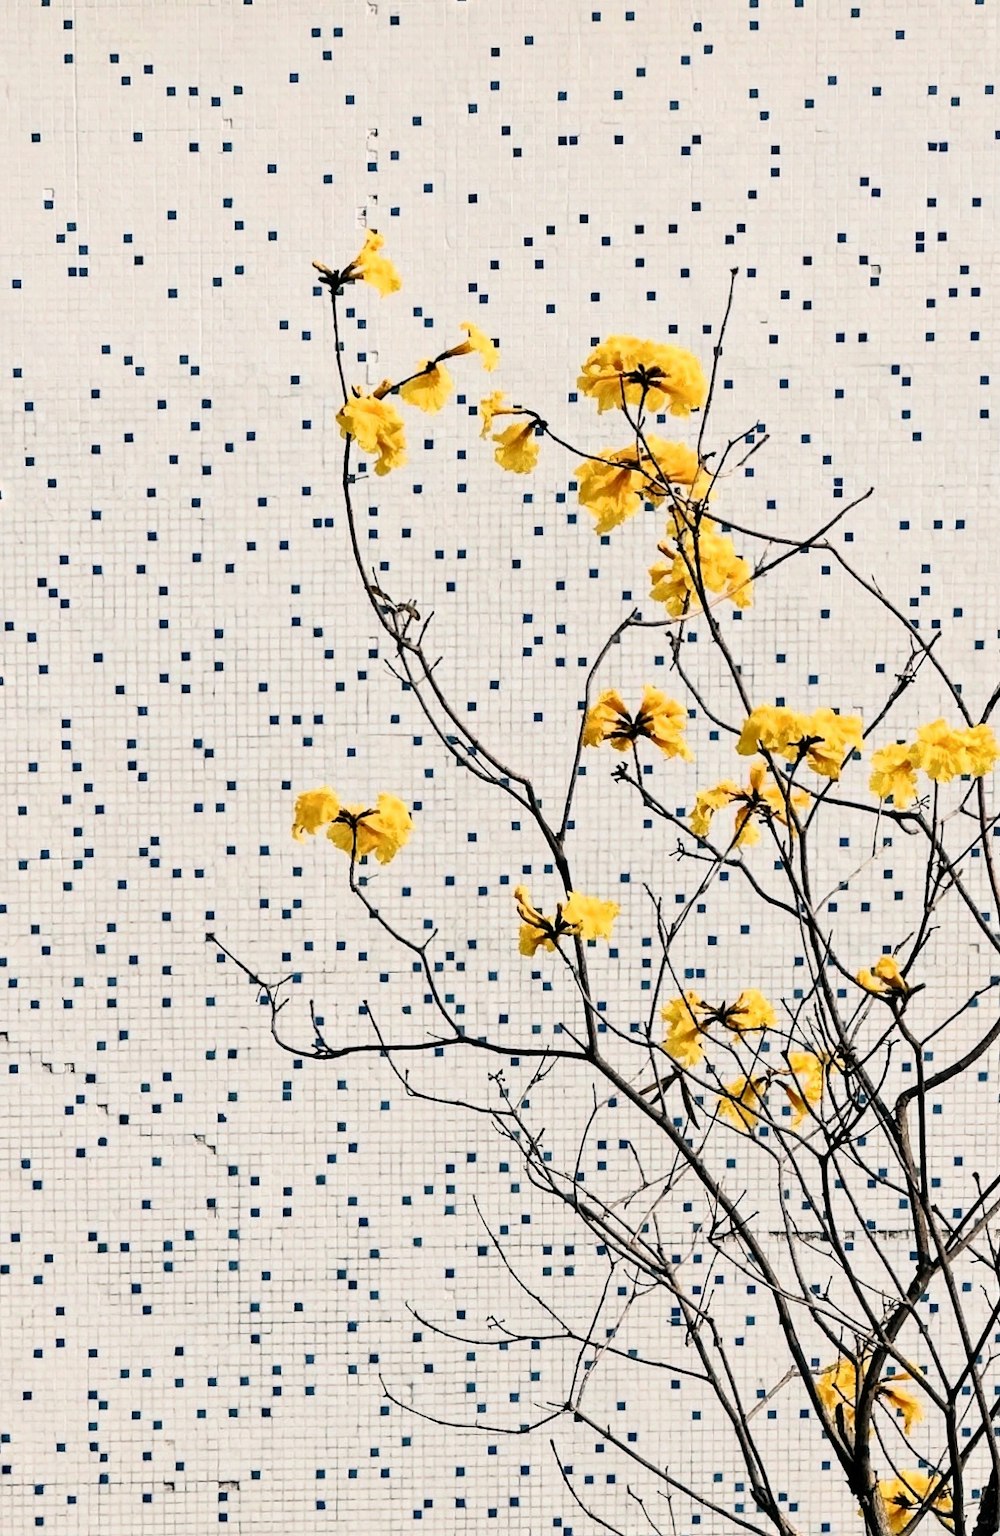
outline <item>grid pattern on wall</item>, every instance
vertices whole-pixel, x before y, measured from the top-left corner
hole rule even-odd
[[[599,453],[611,436],[575,383],[589,347],[616,331],[672,342],[710,359],[734,266],[739,269],[713,421],[720,440],[753,427],[768,442],[720,491],[733,518],[797,538],[873,485],[837,533],[979,697],[996,682],[995,220],[997,8],[954,0],[948,10],[896,0],[754,0],[698,5],[458,0],[24,1],[7,22],[8,238],[0,255],[5,321],[3,680],[8,845],[2,914],[4,1215],[0,1523],[7,1532],[303,1532],[353,1520],[360,1529],[590,1533],[547,1442],[506,1432],[564,1398],[575,1350],[550,1340],[538,1307],[512,1281],[485,1227],[551,1303],[583,1317],[604,1274],[592,1242],[527,1183],[487,1118],[413,1099],[377,1056],[323,1064],[277,1050],[255,988],[205,940],[210,931],[264,978],[290,977],[285,1032],[309,1046],[309,998],[338,1042],[370,1035],[365,1003],[389,1032],[429,1022],[411,956],[376,931],[351,899],[341,854],[288,836],[296,793],[326,782],[352,802],[387,788],[414,807],[412,842],[368,887],[410,934],[436,927],[443,989],[469,1026],[551,1035],[573,1000],[547,956],[519,956],[513,886],[552,898],[552,870],[531,826],[451,763],[398,683],[353,568],[339,494],[342,449],[329,310],[310,261],[343,265],[376,227],[404,279],[395,296],[357,285],[344,299],[347,380],[369,387],[457,341],[469,320],[500,343],[498,375],[456,358],[457,397],[437,416],[408,415],[409,465],[381,479],[362,463],[354,491],[366,559],[385,589],[430,611],[448,697],[553,800],[564,792],[587,668],[624,612],[644,606],[662,515],[649,508],[603,537],[576,500],[575,460],[547,442],[532,476],[504,475],[479,434],[478,399],[496,386],[542,411],[562,438]],[[835,565],[786,566],[748,611],[725,618],[759,697],[865,713],[907,659],[897,626],[876,608],[862,615]],[[594,753],[578,789],[574,851],[582,885],[620,901],[620,938],[597,966],[602,1006],[641,1015],[654,930],[645,884],[674,902],[695,879]],[[593,1378],[594,1413],[739,1508],[744,1473],[701,1428],[704,1406],[680,1381],[607,1358]],[[794,955],[726,885],[707,899],[684,938],[684,981],[794,993]],[[790,1514],[814,1530],[849,1529],[855,1513],[820,1470],[823,1451],[793,1390],[760,1415],[762,1438],[776,1437]],[[915,876],[902,848],[831,909],[867,965],[875,922],[901,939]],[[608,1518],[629,1521],[628,1470],[591,1431],[563,1423],[554,1434],[574,1486]],[[774,1326],[764,1299],[742,1280],[729,1316],[756,1393],[776,1383]],[[682,810],[732,755],[696,710],[688,727],[698,760],[656,766],[657,791]],[[606,662],[604,686],[673,685],[666,636],[649,629]],[[962,1123],[963,1145],[984,1163],[996,1150],[996,1061]],[[427,1092],[483,1094],[483,1064],[426,1063],[417,1080]],[[950,955],[939,992],[988,979],[989,957],[971,944]],[[541,1086],[540,1118],[575,1126],[573,1093]],[[491,1316],[530,1337],[522,1348],[459,1341],[488,1338]],[[660,1306],[642,1315],[647,1338],[677,1324]],[[902,728],[941,709],[930,684]],[[876,1190],[871,1211],[891,1226],[896,1199]],[[669,1228],[684,1243],[692,1216],[675,1210]]]

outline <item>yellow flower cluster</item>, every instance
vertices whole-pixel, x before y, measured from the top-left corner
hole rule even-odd
[[[770,1068],[761,1075],[739,1077],[725,1086],[717,1108],[719,1117],[728,1121],[741,1131],[751,1133],[755,1128],[769,1088],[775,1083],[784,1091],[792,1107],[792,1126],[798,1126],[809,1111],[820,1103],[832,1060],[828,1054],[795,1049],[786,1052],[788,1069]]]
[[[713,1024],[718,1024],[740,1036],[751,1031],[762,1031],[775,1025],[776,1017],[773,1007],[758,989],[748,988],[740,992],[734,1003],[714,1007],[705,1003],[697,993],[690,991],[672,999],[661,1009],[661,1017],[669,1026],[662,1048],[679,1064],[686,1067],[697,1067],[704,1058],[704,1038]]]
[[[313,261],[313,265],[327,284],[337,290],[342,284],[361,280],[369,283],[383,296],[399,290],[401,286],[401,280],[397,270],[390,260],[380,254],[384,243],[384,237],[373,229],[366,233],[362,249],[343,271],[337,272],[320,261]]]
[[[613,335],[593,349],[584,362],[578,381],[579,390],[596,400],[599,412],[622,407],[623,403],[633,408],[643,405],[651,414],[667,409],[672,415],[686,416],[703,405],[707,397],[707,382],[698,359],[683,349],[629,336]]]
[[[793,1110],[792,1125],[796,1127],[807,1114],[810,1107],[815,1107],[820,1103],[827,1075],[833,1060],[828,1054],[796,1050],[789,1050],[786,1055],[793,1081],[779,1080],[779,1084],[787,1095]]]
[[[744,1075],[725,1086],[723,1096],[718,1100],[717,1111],[719,1118],[726,1120],[741,1132],[752,1133],[758,1122],[757,1110],[764,1104],[768,1080],[766,1076],[750,1077]]]
[[[292,835],[298,842],[326,827],[326,836],[334,845],[360,860],[371,852],[380,863],[387,864],[409,839],[412,826],[411,816],[403,802],[393,794],[379,793],[375,807],[367,807],[363,804],[344,806],[336,793],[326,785],[298,795],[295,805]]]
[[[557,904],[554,917],[549,918],[532,905],[527,888],[520,884],[514,891],[514,897],[521,923],[519,942],[520,953],[532,957],[540,947],[554,952],[561,937],[580,937],[587,942],[601,938],[610,940],[614,921],[620,910],[619,904],[572,891],[563,903]]]
[[[939,1479],[921,1470],[907,1470],[890,1479],[878,1482],[878,1491],[886,1513],[889,1529],[896,1536],[909,1529],[915,1512],[928,1503],[949,1528],[952,1524],[953,1500],[946,1489],[939,1489]]]
[[[918,795],[917,771],[922,769],[932,781],[945,783],[964,775],[979,777],[992,770],[1000,758],[1000,746],[991,727],[986,724],[965,728],[951,728],[942,717],[919,728],[915,740],[909,743],[893,743],[873,752],[870,789],[883,800],[891,797],[895,809],[906,810]]]
[[[707,492],[711,478],[700,465],[696,451],[685,444],[665,440],[647,432],[644,438],[645,447],[639,454],[635,448],[607,449],[577,466],[575,472],[578,482],[578,500],[595,516],[595,533],[604,534],[633,516],[645,499],[658,506],[673,486],[684,486],[691,501],[701,500]]]
[[[485,371],[494,371],[499,359],[499,350],[491,339],[471,322],[463,322],[460,328],[467,333],[467,339],[448,350],[435,360],[424,359],[415,375],[398,386],[399,396],[408,403],[428,413],[435,413],[443,408],[454,388],[454,382],[444,363],[444,359],[479,353]]]
[[[714,813],[731,805],[737,806],[734,827],[734,846],[752,846],[760,840],[759,822],[776,821],[783,825],[789,825],[785,791],[776,783],[766,784],[768,773],[767,766],[762,760],[751,765],[748,784],[744,787],[731,780],[723,781],[709,789],[697,792],[694,808],[689,817],[691,828],[698,837],[707,838]],[[788,798],[795,812],[803,810],[809,803],[809,795],[796,789]],[[791,829],[794,836],[795,829],[793,823]]]
[[[748,1034],[773,1028],[777,1022],[774,1007],[756,988],[744,988],[732,1004],[708,1005],[697,992],[687,991],[669,1000],[660,1011],[668,1028],[662,1047],[682,1068],[696,1068],[704,1060],[706,1040],[713,1025],[726,1029],[739,1040]],[[792,1125],[797,1127],[810,1110],[820,1103],[832,1058],[826,1054],[792,1048],[786,1052],[786,1067],[768,1066],[756,1075],[743,1075],[725,1085],[717,1104],[717,1114],[743,1132],[753,1132],[770,1086],[775,1084],[785,1093],[793,1110]]]
[[[905,996],[911,989],[902,975],[896,959],[889,955],[882,955],[871,969],[863,968],[857,974],[856,979],[859,985],[872,994],[884,998]]]
[[[487,372],[495,369],[500,354],[493,340],[471,322],[463,322],[460,328],[467,338],[434,359],[423,359],[415,373],[398,386],[387,378],[369,395],[354,386],[351,397],[335,417],[343,437],[355,439],[363,451],[379,455],[374,470],[380,477],[405,464],[407,459],[403,418],[385,396],[396,390],[407,404],[432,414],[443,408],[455,386],[444,359],[478,353]],[[328,285],[335,289],[344,283],[361,280],[373,285],[382,296],[396,291],[402,286],[399,274],[389,259],[381,254],[385,239],[375,231],[368,231],[362,250],[341,273],[316,260],[313,264]]]
[[[495,450],[495,460],[502,468],[515,473],[530,473],[535,467],[539,457],[540,439],[536,429],[538,419],[535,414],[519,406],[509,404],[504,391],[495,391],[480,400],[478,410],[482,422],[480,436],[485,437],[491,433],[494,417],[499,416],[523,417],[492,437],[492,441],[499,445]]]
[[[643,438],[646,450],[643,455],[643,467],[656,481],[648,498],[658,504],[670,487],[681,486],[687,488],[687,501],[700,502],[708,497],[712,477],[700,462],[696,450],[683,443],[665,439],[646,431]]]
[[[739,755],[750,756],[762,749],[776,754],[792,762],[801,756],[813,771],[832,780],[838,780],[844,760],[862,742],[862,722],[858,716],[841,716],[829,708],[820,708],[808,716],[783,707],[763,705],[754,709],[743,726],[737,749]]]
[[[684,521],[675,512],[658,549],[663,557],[650,567],[651,598],[664,604],[671,616],[678,617],[701,608],[700,589],[727,597],[739,608],[752,607],[752,583],[749,563],[736,553],[731,537],[720,533],[713,519],[701,515],[692,525]]]
[[[821,1372],[816,1383],[817,1393],[835,1424],[840,1409],[847,1427],[852,1427],[855,1420],[858,1391],[857,1366],[854,1359],[842,1357]],[[876,1398],[902,1416],[904,1432],[908,1435],[923,1418],[923,1408],[915,1392],[904,1384],[913,1379],[907,1372],[881,1379],[876,1389]],[[867,1371],[867,1363],[862,1361],[862,1375]]]
[[[639,709],[634,716],[630,715],[620,693],[615,690],[604,690],[587,713],[582,739],[584,746],[598,746],[608,740],[618,752],[626,752],[632,743],[641,737],[649,739],[667,756],[693,760],[693,754],[683,737],[686,721],[686,712],[681,704],[657,689],[647,686],[644,691]]]

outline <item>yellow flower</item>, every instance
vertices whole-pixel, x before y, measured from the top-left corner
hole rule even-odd
[[[646,475],[640,471],[636,457],[627,450],[605,449],[600,456],[604,459],[615,459],[615,464],[588,460],[578,465],[574,471],[579,483],[578,494],[579,502],[596,516],[595,533],[604,534],[633,516],[640,506],[648,483]]]
[[[406,463],[406,449],[403,420],[393,405],[373,394],[362,396],[356,391],[336,417],[342,436],[355,438],[365,452],[377,452],[379,456],[374,471],[381,476]]]
[[[493,340],[471,322],[463,322],[460,327],[468,335],[468,341],[452,351],[451,355],[463,355],[473,350],[481,355],[484,371],[493,371],[499,362],[499,352]]]
[[[292,836],[298,841],[302,841],[306,835],[313,835],[324,825],[332,821],[337,815],[340,809],[340,799],[327,785],[317,789],[305,792],[298,796],[295,803]]]
[[[837,1409],[841,1409],[847,1426],[853,1426],[855,1418],[857,1390],[857,1375],[854,1361],[847,1357],[840,1357],[833,1365],[824,1369],[816,1379],[816,1392],[834,1423],[838,1420]]]
[[[717,1109],[718,1116],[729,1121],[739,1130],[752,1133],[759,1118],[756,1111],[764,1102],[767,1077],[753,1078],[742,1076],[725,1086],[723,1096],[719,1099]]]
[[[879,1386],[877,1395],[896,1412],[902,1416],[904,1423],[904,1433],[909,1436],[913,1427],[923,1419],[924,1413],[922,1405],[915,1392],[900,1384],[911,1379],[907,1373],[901,1373],[896,1376],[883,1379]]]
[[[1000,756],[1000,750],[992,729],[987,725],[961,729],[951,729],[944,719],[940,718],[918,730],[916,742],[912,750],[912,759],[915,766],[924,770],[930,778],[938,782],[947,782],[960,775],[981,776],[992,769]]]
[[[604,534],[634,515],[644,499],[656,504],[662,502],[672,484],[686,485],[695,499],[707,490],[710,477],[700,468],[697,453],[687,445],[667,441],[647,433],[644,446],[638,454],[636,447],[607,448],[576,467],[579,502],[596,516],[595,533]]]
[[[661,1017],[669,1026],[662,1048],[683,1066],[692,1067],[696,1066],[703,1060],[704,1050],[701,1037],[704,1032],[704,1026],[698,1015],[707,1012],[706,1006],[695,992],[689,991],[667,1003],[661,1010]]]
[[[344,280],[352,280],[359,277],[374,286],[382,297],[401,289],[401,279],[395,267],[389,259],[379,254],[384,244],[384,236],[374,231],[367,231],[362,249],[342,275]]]
[[[482,422],[480,436],[485,438],[491,432],[493,417],[497,414],[509,414],[509,407],[505,407],[505,391],[495,391],[480,401],[478,409]]]
[[[689,818],[692,829],[699,837],[706,838],[714,812],[732,803],[738,807],[734,824],[735,844],[751,846],[760,840],[760,832],[756,820],[775,821],[788,826],[785,798],[780,787],[775,783],[764,787],[768,768],[762,760],[751,765],[748,786],[742,787],[728,779],[708,790],[698,792],[694,809]],[[790,801],[795,811],[800,811],[809,804],[809,797],[803,791],[793,791]]]
[[[949,1526],[953,1506],[951,1496],[945,1488],[935,1493],[939,1486],[939,1479],[921,1470],[907,1470],[890,1479],[880,1481],[877,1488],[885,1510],[890,1531],[896,1536],[907,1530],[911,1523],[913,1512],[922,1507],[930,1498],[932,1507]]]
[[[710,519],[702,519],[696,531],[685,529],[678,532],[675,517],[673,529],[668,529],[668,537],[678,537],[678,549],[673,549],[666,539],[657,546],[665,558],[654,563],[649,572],[652,583],[650,598],[664,603],[671,616],[678,617],[702,606],[697,582],[707,591],[724,594],[739,608],[752,606],[752,586],[750,566],[744,558],[737,556],[731,538],[717,532]]]
[[[697,1066],[705,1056],[701,1037],[707,1034],[712,1023],[718,1022],[739,1035],[753,1031],[762,1031],[774,1025],[777,1020],[773,1007],[758,989],[748,988],[743,990],[733,1004],[713,1007],[703,1001],[699,995],[691,991],[670,1000],[661,1010],[661,1016],[670,1027],[662,1048],[684,1066]]]
[[[660,690],[647,686],[644,691],[639,710],[633,725],[668,757],[680,757],[686,761],[693,761],[694,755],[681,734],[686,727],[687,715],[683,705],[671,699]]]
[[[689,818],[692,829],[700,838],[707,838],[714,813],[739,799],[742,793],[741,787],[735,780],[726,780],[707,790],[699,791],[696,795],[695,806]],[[756,841],[758,837],[752,837],[748,835],[743,841]]]
[[[915,744],[894,743],[873,752],[871,762],[872,772],[869,782],[869,789],[883,800],[891,796],[895,809],[904,810],[917,798],[916,764],[913,757]]]
[[[662,542],[658,546],[661,552],[667,555],[674,553],[669,546],[669,540],[678,543],[687,536],[693,534],[709,534],[719,532],[718,523],[703,510],[696,513],[689,500],[687,503],[673,504],[668,508],[668,518]]]
[[[731,597],[738,608],[752,605],[749,564],[745,559],[736,555],[731,538],[713,531],[699,530],[697,536],[687,534],[682,542],[689,550],[689,559],[696,573],[700,571],[702,585],[710,591],[723,593]]]
[[[699,362],[692,354],[681,349],[628,336],[614,335],[593,349],[584,362],[577,386],[597,401],[599,412],[621,407],[624,401],[632,408],[644,401],[645,409],[654,413],[666,407],[672,415],[685,416],[703,404],[707,396],[707,382]]]
[[[910,987],[903,977],[895,958],[889,955],[882,955],[871,969],[863,969],[858,972],[856,978],[859,985],[872,994],[885,997],[891,994],[904,995],[910,991]]]
[[[969,772],[974,776],[981,776],[993,769],[1000,757],[1000,747],[990,726],[986,724],[980,724],[963,732],[970,761]]]
[[[428,413],[438,412],[446,402],[454,387],[453,381],[446,367],[440,362],[429,368],[426,358],[420,365],[422,371],[399,388],[400,397],[410,404]]]
[[[577,892],[571,892],[564,903],[557,904],[555,917],[548,918],[532,904],[526,887],[518,885],[513,893],[521,923],[519,946],[521,954],[533,956],[539,947],[554,950],[558,939],[568,935],[590,940],[602,937],[610,939],[613,921],[620,909],[616,903],[587,896]]]
[[[523,425],[514,423],[502,432],[493,436],[493,441],[500,445],[495,451],[496,462],[503,468],[516,473],[527,473],[533,471],[539,456],[540,442],[534,431],[535,423],[533,416]]]
[[[776,1025],[776,1014],[772,1005],[758,989],[746,988],[739,995],[735,1002],[726,1009],[724,1021],[726,1025],[740,1035],[749,1032],[766,1030]]]
[[[832,1419],[837,1423],[837,1409],[841,1408],[846,1427],[854,1427],[858,1390],[856,1362],[848,1357],[842,1357],[822,1371],[816,1382],[817,1393]],[[913,1379],[907,1373],[883,1378],[876,1388],[876,1397],[903,1416],[905,1433],[909,1435],[912,1429],[923,1417],[923,1408],[915,1392],[902,1384]],[[862,1365],[863,1374],[867,1369],[867,1365]]]
[[[831,1059],[828,1055],[795,1049],[787,1051],[787,1058],[795,1084],[783,1081],[781,1085],[788,1097],[793,1109],[792,1125],[797,1126],[807,1114],[810,1107],[815,1108],[821,1101],[825,1083],[825,1077]]]
[[[514,897],[521,923],[519,942],[520,953],[532,957],[540,946],[554,951],[556,947],[555,941],[560,914],[557,908],[556,919],[549,919],[531,904],[527,888],[519,885],[514,891]]]
[[[610,940],[612,936],[612,925],[620,910],[619,904],[572,891],[562,908],[564,918],[583,939],[589,941],[601,937]]]
[[[678,484],[689,488],[692,501],[704,499],[711,481],[711,476],[699,463],[697,452],[686,444],[665,440],[651,433],[644,433],[645,443],[650,453],[643,453],[642,468],[662,482],[663,489],[651,486],[646,492],[648,499],[655,501],[662,500],[667,484]]]
[[[677,555],[670,559],[656,561],[648,570],[652,584],[649,597],[664,604],[669,614],[675,618],[696,610],[700,605],[681,556]]]
[[[838,779],[843,761],[849,751],[862,743],[862,723],[858,716],[840,716],[826,706],[808,715],[779,706],[762,705],[754,709],[743,726],[737,749],[741,755],[750,755],[761,749],[777,753],[792,762],[798,757],[802,744],[808,742],[804,760],[815,772],[834,780]]]
[[[635,738],[632,721],[622,696],[617,690],[604,690],[587,712],[581,743],[589,747],[599,746],[603,741],[610,740],[617,751],[625,752]]]
[[[584,746],[596,746],[608,740],[619,753],[627,751],[631,743],[641,737],[649,738],[667,756],[693,760],[693,755],[682,734],[686,724],[686,712],[681,704],[671,699],[660,690],[646,686],[636,717],[630,716],[621,695],[615,690],[603,691],[588,712],[582,737]]]
[[[326,836],[337,847],[359,859],[372,852],[380,863],[387,864],[408,840],[412,827],[410,813],[399,797],[381,792],[373,809],[362,804],[342,807],[337,817],[328,828]]]
[[[841,716],[827,706],[813,712],[806,720],[806,738],[821,738],[811,743],[806,754],[806,763],[815,772],[832,780],[839,780],[842,764],[851,751],[862,746],[862,722],[858,716]]]
[[[790,743],[798,743],[806,733],[806,716],[781,706],[762,705],[755,708],[745,722],[736,748],[738,755],[753,756],[760,748],[793,758],[797,754]]]

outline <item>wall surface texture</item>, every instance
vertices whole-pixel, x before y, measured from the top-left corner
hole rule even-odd
[[[548,1304],[586,1327],[608,1272],[592,1238],[530,1183],[487,1115],[413,1096],[378,1055],[321,1063],[276,1047],[257,990],[206,934],[266,980],[288,977],[283,1035],[308,1048],[310,998],[332,1043],[392,1037],[432,1028],[422,978],[352,899],[342,853],[289,835],[296,794],[327,782],[350,802],[390,789],[415,809],[411,844],[365,888],[407,935],[428,933],[442,993],[471,1031],[537,1041],[575,1017],[572,985],[551,955],[519,956],[513,886],[555,900],[549,853],[510,801],[457,770],[398,681],[353,567],[340,494],[342,447],[330,310],[310,262],[343,266],[375,227],[404,278],[395,296],[359,284],[345,296],[344,364],[349,384],[402,376],[475,323],[500,343],[500,371],[454,359],[457,395],[438,416],[408,412],[409,465],[381,479],[359,468],[355,498],[364,558],[391,596],[431,611],[439,678],[460,713],[553,804],[565,792],[587,671],[614,625],[637,604],[654,619],[647,577],[663,515],[648,508],[602,539],[575,498],[575,457],[546,442],[533,475],[503,474],[479,434],[478,399],[496,387],[539,410],[576,449],[612,449],[615,430],[575,390],[581,362],[596,340],[621,331],[689,348],[710,364],[734,266],[739,269],[714,408],[715,443],[753,428],[768,441],[717,493],[733,521],[801,538],[873,485],[836,529],[837,546],[930,638],[980,707],[998,677],[996,193],[1000,160],[1000,33],[996,0],[548,0],[8,0],[2,25],[7,186],[0,278],[3,313],[3,907],[0,1529],[104,1536],[318,1531],[588,1533],[602,1529],[570,1493],[627,1532],[650,1529],[625,1489],[637,1476],[592,1429],[564,1420],[531,1436],[509,1432],[564,1401],[578,1353],[499,1256]],[[834,563],[802,557],[761,585],[754,607],[723,619],[754,696],[870,714],[910,654],[899,624],[875,601],[864,609]],[[573,847],[579,885],[621,902],[617,945],[593,954],[600,1003],[626,1029],[648,1006],[653,914],[645,883],[669,905],[690,895],[699,874],[595,752],[578,787]],[[745,1508],[745,1472],[690,1385],[609,1354],[593,1370],[591,1413],[730,1509]],[[721,885],[694,912],[674,956],[688,985],[727,996],[748,983],[787,999],[801,980],[782,930],[733,885]],[[852,1530],[856,1519],[799,1389],[790,1386],[755,1419],[802,1530]],[[858,967],[913,928],[919,867],[883,848],[830,914]],[[771,1391],[786,1369],[767,1296],[733,1270],[717,1305],[752,1399]],[[997,1151],[996,1056],[969,1097],[951,1100],[936,1132],[989,1172]],[[698,786],[733,773],[731,749],[697,709],[688,726],[698,760],[656,765],[657,793],[688,811]],[[678,688],[664,630],[635,630],[602,668],[601,686]],[[495,1063],[452,1056],[409,1064],[419,1091],[496,1105]],[[964,931],[926,978],[934,1007],[990,981],[989,947]],[[570,1161],[590,1088],[563,1080],[537,1089],[538,1125]],[[685,1363],[679,1319],[655,1296],[630,1340]],[[713,1513],[649,1494],[661,1529],[723,1531]],[[622,1154],[613,1105],[583,1164],[585,1179]],[[931,681],[893,717],[901,735],[945,708]],[[691,1238],[693,1214],[679,1193],[662,1218],[679,1251]],[[893,1238],[897,1193],[873,1186],[870,1214]],[[496,1318],[527,1341],[499,1349]],[[693,442],[692,423],[668,418],[667,434]],[[710,692],[735,707],[705,658]]]

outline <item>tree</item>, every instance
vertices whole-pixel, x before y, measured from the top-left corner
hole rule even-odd
[[[845,1519],[854,1505],[871,1536],[941,1523],[961,1536],[999,1532],[1000,1175],[955,1156],[956,1118],[1000,1040],[1000,1015],[982,1028],[978,1005],[1000,986],[1000,974],[961,990],[953,957],[972,939],[991,958],[1000,954],[1000,894],[986,781],[1000,754],[990,723],[1000,686],[977,709],[929,640],[833,538],[838,523],[872,491],[837,509],[803,540],[716,519],[730,478],[765,441],[755,427],[709,452],[706,445],[736,271],[707,377],[692,353],[632,337],[610,336],[586,357],[577,386],[616,421],[626,446],[594,453],[572,447],[534,410],[490,393],[479,410],[501,469],[529,474],[546,439],[578,456],[578,498],[605,535],[650,503],[667,517],[650,591],[665,617],[630,610],[609,635],[589,671],[562,800],[553,814],[526,773],[473,730],[451,700],[418,602],[391,597],[365,565],[354,505],[358,452],[377,455],[377,476],[406,462],[405,421],[393,402],[437,412],[453,390],[447,362],[473,353],[492,371],[497,348],[472,324],[461,342],[369,392],[347,387],[338,300],[358,280],[391,294],[400,280],[373,231],[356,259],[340,271],[315,263],[331,301],[344,439],[342,490],[352,556],[363,593],[392,649],[390,667],[445,753],[487,793],[505,796],[532,825],[553,871],[554,896],[517,886],[507,920],[524,960],[546,965],[564,983],[568,1015],[546,1039],[464,1022],[447,998],[434,962],[435,933],[414,937],[375,903],[366,861],[390,862],[410,840],[410,810],[392,793],[349,807],[329,785],[297,795],[293,832],[300,839],[321,832],[348,857],[348,887],[388,942],[410,955],[435,1023],[402,1035],[367,1006],[370,1038],[332,1040],[311,1002],[308,1046],[284,1035],[287,978],[270,984],[210,935],[266,1001],[277,1046],[318,1063],[377,1053],[409,1093],[487,1117],[534,1184],[590,1236],[604,1271],[588,1321],[571,1318],[522,1273],[485,1215],[482,1222],[508,1274],[544,1320],[547,1337],[577,1346],[563,1399],[516,1431],[547,1430],[568,1490],[603,1530],[624,1531],[629,1508],[598,1506],[576,1486],[563,1458],[561,1420],[597,1432],[631,1470],[626,1498],[654,1532],[687,1507],[709,1513],[713,1528],[804,1533],[778,1492],[776,1448],[759,1411],[780,1392],[806,1407],[810,1466],[828,1458],[830,1495]],[[818,557],[838,567],[862,604],[899,626],[901,667],[870,718],[764,702],[747,687],[727,609],[748,609],[776,569]],[[648,885],[643,898],[657,947],[639,1019],[635,999],[600,1001],[598,945],[613,940],[620,905],[575,885],[574,808],[585,754],[617,753],[616,780],[696,883],[678,902]],[[591,1410],[592,1382],[609,1359],[651,1375],[668,1370],[745,1473],[745,1500],[729,1500],[690,1479],[663,1448],[655,1457]],[[683,977],[679,945],[709,892],[725,886],[764,918],[790,961],[788,985],[769,998],[723,957],[698,992]],[[717,1275],[744,1281],[766,1304],[780,1349],[766,1388],[731,1338],[733,1319]],[[679,701],[653,687],[600,688],[602,671],[631,634],[653,628],[666,634]],[[837,921],[838,896],[885,872],[888,849],[921,899],[908,907],[875,902],[868,954],[855,954],[857,930]],[[692,760],[698,732],[719,740],[730,771],[697,792],[691,812],[672,810],[649,758]],[[459,1056],[480,1064],[478,1094],[457,1098],[421,1068]],[[649,424],[701,413],[694,445],[663,439]],[[505,1347],[541,1336],[493,1320],[480,1343]],[[622,1155],[589,1162],[595,1140],[612,1112]],[[900,1226],[888,1231],[872,1211],[871,1190],[898,1202]],[[548,1130],[536,1104],[558,1094],[560,1123]],[[947,714],[900,730],[928,700]],[[682,1248],[671,1220],[682,1201],[689,1233]],[[464,1330],[427,1318],[425,1325],[465,1342]]]

